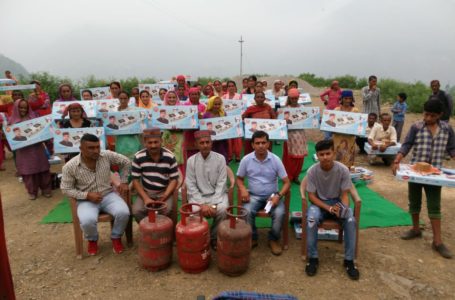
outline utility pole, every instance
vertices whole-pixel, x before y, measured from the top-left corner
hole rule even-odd
[[[240,77],[242,76],[243,72],[243,43],[245,42],[242,37],[242,35],[239,41],[238,41],[240,44]]]

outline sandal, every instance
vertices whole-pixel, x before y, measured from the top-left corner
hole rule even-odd
[[[417,238],[421,238],[422,237],[422,233],[419,229],[419,231],[415,231],[414,229],[411,229],[405,232],[401,235],[401,239],[405,240],[409,240]]]

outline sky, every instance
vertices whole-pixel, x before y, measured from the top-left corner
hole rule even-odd
[[[232,77],[240,74],[240,35],[245,41],[243,45],[243,74],[255,73],[276,75],[310,73],[325,77],[348,74],[364,77],[374,74],[381,78],[388,77],[410,82],[440,79],[442,84],[455,84],[455,0],[282,0],[278,1],[262,0],[205,0],[124,0],[28,0],[0,0],[0,53],[20,63],[30,72],[47,71],[53,74],[78,79],[93,75],[102,78],[116,79],[130,77],[167,79],[178,74],[187,74],[195,78],[199,76]]]

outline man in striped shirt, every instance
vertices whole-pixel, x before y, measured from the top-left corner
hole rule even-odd
[[[138,196],[132,208],[134,218],[138,223],[147,216],[147,212],[146,205],[154,201],[165,202],[167,207],[164,213],[168,216],[172,210],[172,196],[177,185],[179,174],[176,160],[174,154],[161,146],[162,142],[161,133],[159,128],[152,128],[143,130],[143,136],[145,148],[136,153],[132,165],[132,169],[133,187],[138,191]]]

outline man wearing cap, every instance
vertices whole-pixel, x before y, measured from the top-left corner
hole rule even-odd
[[[172,196],[177,185],[179,174],[176,160],[174,154],[168,150],[162,147],[162,140],[161,133],[159,128],[151,128],[143,131],[143,140],[145,148],[136,153],[132,165],[132,169],[133,187],[137,190],[138,196],[132,208],[132,212],[135,219],[138,223],[147,215],[146,205],[154,201],[165,202],[167,206],[164,214],[169,215],[172,210]]]
[[[211,133],[207,130],[201,130],[194,133],[199,152],[189,158],[187,162],[185,183],[187,188],[188,202],[200,204],[204,217],[212,217],[213,221],[211,231],[211,242],[212,248],[216,249],[217,226],[225,218],[228,201],[226,185],[227,178],[226,163],[224,156],[215,152],[211,151],[212,147]]]

